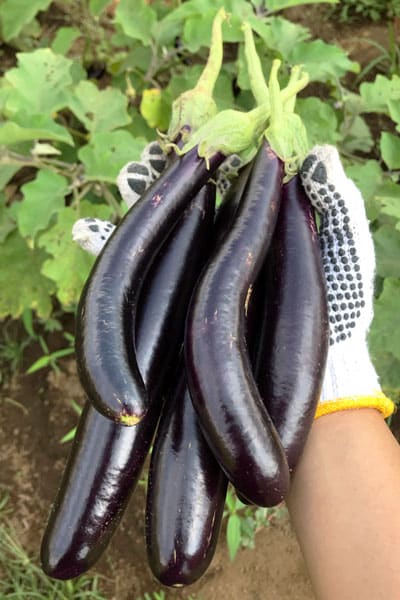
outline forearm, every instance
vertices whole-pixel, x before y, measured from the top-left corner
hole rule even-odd
[[[318,600],[353,600],[358,597],[364,600],[394,600],[400,597],[400,513],[398,509],[400,500],[400,448],[380,414],[375,409],[364,409],[333,413],[316,420],[312,428],[305,450],[294,477],[288,501],[290,516],[307,564],[316,595]]]

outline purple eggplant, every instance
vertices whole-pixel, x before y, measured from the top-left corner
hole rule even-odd
[[[198,156],[198,151],[196,147],[171,164],[159,179],[155,181],[138,202],[132,206],[112,235],[97,260],[82,293],[77,312],[76,331],[76,351],[79,376],[88,398],[99,411],[109,418],[126,425],[133,425],[143,418],[148,408],[148,395],[139,369],[134,341],[129,333],[134,331],[139,293],[146,275],[155,257],[185,208],[225,158],[220,152],[211,156],[208,162]]]
[[[52,509],[42,544],[41,555],[43,569],[49,576],[60,579],[70,579],[87,571],[99,558],[108,544],[119,522],[138,479],[152,441],[162,406],[163,389],[177,360],[182,341],[187,306],[195,283],[205,259],[212,234],[215,202],[215,187],[209,183],[190,204],[154,263],[144,283],[139,300],[136,324],[136,344],[139,366],[150,400],[149,411],[135,427],[127,427],[113,422],[99,413],[87,402],[82,414],[62,482]]]
[[[293,471],[302,453],[314,416],[321,388],[329,342],[329,325],[325,284],[319,245],[313,209],[304,191],[299,177],[295,176],[291,181],[283,186],[279,215],[266,265],[264,281],[258,281],[265,291],[263,312],[265,316],[261,330],[258,354],[255,367],[258,386],[268,411],[278,432],[288,460],[290,470]]]
[[[146,512],[146,536],[148,560],[153,573],[162,584],[170,586],[179,586],[192,584],[205,572],[211,561],[215,551],[222,518],[227,486],[227,480],[208,446],[200,429],[187,387],[185,371],[182,367],[178,383],[171,398],[166,402],[153,449],[149,473]]]
[[[251,502],[261,506],[271,506],[280,502],[286,494],[289,484],[289,471],[284,452],[275,428],[259,394],[252,371],[246,344],[246,299],[264,261],[276,223],[281,193],[283,166],[265,140],[254,160],[252,168],[236,218],[231,230],[224,238],[205,269],[192,299],[188,313],[185,338],[185,353],[190,394],[206,439],[224,472],[241,495]]]

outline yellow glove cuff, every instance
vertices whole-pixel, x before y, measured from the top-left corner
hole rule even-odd
[[[388,398],[382,392],[378,392],[369,396],[351,396],[337,399],[330,401],[324,401],[318,405],[315,415],[315,419],[327,414],[339,411],[364,408],[374,408],[381,412],[384,418],[388,417],[395,411],[395,405],[393,401]]]

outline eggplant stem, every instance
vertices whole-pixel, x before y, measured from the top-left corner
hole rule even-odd
[[[252,28],[248,22],[244,22],[242,25],[242,30],[244,34],[244,41],[245,39],[244,50],[246,59],[248,76],[249,76],[251,90],[258,105],[269,103],[269,90],[264,77],[261,61],[256,49]]]

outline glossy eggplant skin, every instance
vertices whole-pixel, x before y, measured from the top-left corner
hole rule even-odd
[[[166,401],[165,410],[162,416],[153,449],[149,473],[146,512],[146,540],[148,560],[152,572],[161,583],[168,586],[179,586],[192,584],[203,575],[210,563],[215,551],[221,524],[227,487],[227,480],[208,446],[200,429],[187,386],[185,372],[182,367],[178,384],[172,397]]]
[[[199,157],[195,148],[178,160],[173,162],[160,177],[129,210],[110,238],[97,260],[83,290],[78,307],[76,323],[76,353],[79,376],[88,398],[99,412],[111,419],[126,425],[133,425],[142,419],[148,408],[148,395],[139,369],[134,341],[128,332],[134,331],[140,289],[152,262],[185,208],[225,158],[218,153],[210,158],[208,168],[205,160]]]
[[[251,163],[242,168],[238,176],[233,181],[230,187],[223,197],[216,212],[215,223],[214,228],[215,240],[214,244],[217,245],[229,230],[235,218],[251,169]]]
[[[136,343],[139,366],[150,397],[149,411],[135,427],[127,427],[113,422],[99,413],[87,402],[81,417],[61,485],[52,509],[41,547],[41,558],[43,569],[49,576],[59,579],[70,579],[87,571],[99,558],[107,546],[120,520],[136,484],[150,447],[162,407],[163,390],[177,361],[182,342],[187,306],[194,286],[207,254],[213,227],[215,200],[215,186],[209,183],[190,204],[154,263],[144,283],[139,301],[136,325]]]
[[[260,396],[253,375],[246,345],[245,304],[249,288],[254,282],[265,258],[275,225],[279,206],[283,172],[283,165],[265,141],[254,159],[251,173],[231,231],[224,238],[205,269],[192,298],[188,313],[185,337],[185,355],[190,393],[205,437],[221,467],[238,492],[249,501],[260,506],[272,506],[280,502],[287,492],[289,484],[289,470],[279,438]]]
[[[299,177],[295,176],[291,181],[283,186],[279,215],[266,265],[264,322],[256,365],[256,377],[261,395],[277,430],[286,453],[291,473],[295,469],[304,447],[314,416],[321,388],[329,342],[329,325],[325,284],[317,232],[313,209],[304,191]]]

